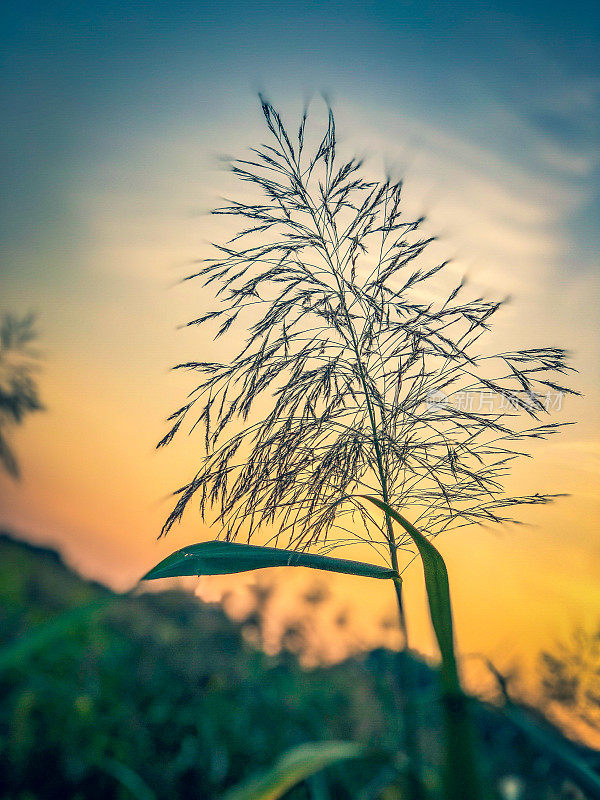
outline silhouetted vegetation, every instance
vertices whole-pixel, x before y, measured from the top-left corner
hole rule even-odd
[[[389,516],[382,523],[355,497],[372,492],[397,509],[410,509],[414,525],[429,536],[466,524],[507,521],[515,505],[545,503],[553,497],[539,493],[514,497],[506,494],[503,480],[529,440],[548,437],[562,427],[546,421],[546,392],[575,393],[559,382],[571,370],[565,350],[555,347],[499,352],[488,345],[487,336],[503,301],[473,297],[465,281],[448,274],[448,262],[437,263],[428,258],[432,237],[422,234],[423,219],[405,218],[401,181],[373,181],[358,158],[340,162],[332,110],[322,139],[309,140],[306,112],[295,136],[271,104],[260,98],[270,139],[231,164],[231,172],[253,192],[212,212],[233,220],[237,228],[230,241],[214,244],[215,256],[204,260],[189,278],[214,291],[214,308],[187,324],[212,326],[214,339],[234,334],[234,356],[225,363],[194,359],[175,368],[196,372],[200,381],[184,405],[171,415],[172,427],[158,446],[167,445],[186,422],[204,434],[205,451],[194,479],[177,491],[178,500],[162,531],[166,533],[195,498],[203,515],[215,508],[225,538],[249,540],[259,527],[273,525],[273,542],[292,549],[367,542],[394,567],[414,544],[405,530],[392,531]]]
[[[231,172],[250,190],[212,213],[233,219],[236,227],[230,240],[214,244],[214,252],[190,277],[215,290],[215,305],[188,325],[215,325],[214,340],[236,330],[233,355],[224,362],[196,360],[177,365],[200,375],[198,385],[169,419],[173,424],[158,446],[168,445],[185,423],[204,432],[204,449],[196,475],[176,492],[178,499],[162,530],[164,534],[179,520],[192,500],[197,500],[202,516],[218,520],[225,542],[198,543],[171,555],[145,577],[233,572],[275,565],[278,557],[298,562],[297,551],[316,568],[345,571],[304,551],[312,547],[327,553],[340,544],[366,543],[386,562],[395,591],[404,648],[408,648],[408,630],[404,611],[402,571],[415,554],[422,560],[432,624],[439,650],[446,761],[443,776],[445,800],[482,800],[484,794],[478,773],[476,749],[456,661],[448,576],[444,560],[428,539],[446,530],[473,523],[507,521],[516,505],[547,503],[553,496],[537,493],[509,497],[504,480],[529,440],[549,437],[562,426],[545,422],[544,393],[575,393],[561,382],[570,368],[563,348],[547,347],[498,352],[484,338],[502,302],[474,296],[447,270],[448,262],[431,262],[428,248],[433,238],[422,235],[422,219],[405,218],[400,181],[371,179],[359,158],[340,159],[332,109],[324,132],[311,143],[305,110],[296,133],[287,127],[272,104],[260,97],[270,139],[231,163]],[[406,793],[414,800],[427,797],[421,768],[410,677],[399,663],[403,689],[400,696],[407,764]],[[267,527],[273,544],[287,548],[284,554],[247,544],[258,530]],[[362,563],[354,574],[367,574]]]
[[[0,671],[0,796],[11,800],[37,798],[202,798],[218,800],[225,788],[270,765],[287,749],[304,742],[348,739],[366,745],[367,756],[327,768],[323,783],[326,798],[377,798],[404,766],[397,749],[399,717],[387,711],[395,693],[395,654],[380,649],[329,668],[301,669],[296,656],[301,654],[304,622],[301,618],[278,656],[269,658],[247,640],[260,644],[265,592],[257,591],[257,602],[244,623],[232,623],[219,606],[204,604],[184,590],[118,597],[84,621],[75,622],[53,641]],[[0,652],[66,611],[110,597],[108,589],[80,578],[64,565],[56,553],[2,537],[0,543]],[[553,800],[578,797],[554,762],[491,706],[475,703],[474,712],[485,750],[487,772],[496,787],[504,780],[523,782],[522,800]],[[437,684],[430,668],[416,661],[415,705],[418,710],[426,777],[431,786],[438,780],[441,729],[434,702]],[[313,796],[303,784],[288,795],[298,800]],[[304,605],[321,602],[316,589]],[[560,734],[548,726],[554,740],[565,744]],[[391,787],[386,797],[397,797]]]

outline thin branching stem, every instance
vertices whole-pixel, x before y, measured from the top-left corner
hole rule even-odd
[[[367,180],[362,161],[338,159],[333,112],[329,111],[324,135],[309,143],[306,113],[293,137],[272,105],[260,98],[271,140],[231,163],[231,171],[255,193],[251,199],[231,200],[213,213],[235,220],[238,230],[189,276],[214,290],[217,306],[188,323],[213,326],[214,339],[245,330],[248,336],[225,363],[202,359],[177,366],[199,374],[199,384],[169,419],[172,426],[158,446],[167,445],[184,425],[203,431],[204,449],[196,475],[176,492],[177,501],[162,530],[165,534],[180,519],[192,499],[198,499],[202,516],[220,524],[226,540],[249,539],[266,527],[269,544],[300,550],[313,546],[325,552],[352,542],[371,545],[392,567],[403,646],[409,648],[401,574],[414,557],[413,540],[404,528],[395,532],[389,512],[382,527],[356,497],[368,493],[380,496],[386,508],[405,510],[428,537],[472,523],[499,523],[512,519],[507,511],[516,506],[549,502],[551,494],[507,495],[503,485],[514,460],[526,454],[526,442],[552,435],[562,426],[544,422],[548,395],[575,393],[561,379],[570,369],[565,351],[555,346],[496,353],[485,346],[492,319],[504,303],[470,296],[464,280],[449,291],[444,282],[448,262],[427,263],[431,238],[420,233],[424,220],[403,218],[401,182]],[[415,719],[405,657],[398,660],[404,700],[405,744],[410,763],[408,779],[410,797],[422,798]]]
[[[548,393],[574,393],[559,379],[570,370],[564,350],[553,347],[494,353],[485,345],[492,320],[504,303],[467,295],[465,281],[441,295],[447,262],[432,264],[426,262],[431,237],[420,234],[424,219],[404,219],[402,208],[402,183],[367,179],[361,160],[338,160],[334,119],[330,110],[324,134],[313,141],[304,116],[294,137],[270,102],[260,100],[272,141],[251,150],[248,158],[232,161],[231,170],[257,196],[229,201],[214,212],[240,224],[228,242],[215,244],[215,257],[203,260],[191,277],[214,289],[218,306],[188,323],[213,326],[215,340],[246,328],[248,336],[228,363],[200,360],[178,365],[201,376],[197,387],[170,419],[172,426],[160,444],[168,444],[184,424],[203,430],[205,451],[196,475],[177,491],[177,502],[162,531],[166,532],[182,515],[192,499],[198,498],[202,514],[218,520],[227,539],[250,538],[264,526],[272,529],[274,542],[301,549],[311,546],[327,550],[349,541],[348,530],[357,530],[355,541],[385,545],[390,566],[401,575],[400,551],[410,557],[411,545],[403,531],[394,532],[388,516],[382,529],[351,496],[377,487],[383,499],[393,507],[406,509],[429,537],[466,524],[508,521],[510,507],[552,500],[550,494],[507,495],[503,486],[514,459],[526,454],[526,441],[553,435],[561,425],[545,422]],[[400,578],[396,582],[401,625],[406,638]]]

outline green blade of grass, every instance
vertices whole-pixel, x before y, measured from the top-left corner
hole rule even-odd
[[[266,547],[217,540],[188,546],[172,554],[162,561],[145,575],[141,580],[150,580],[162,578],[198,575],[216,575],[236,573],[270,567],[286,566],[303,567],[359,576],[383,579],[397,577],[396,572],[390,568],[344,559],[333,558],[316,554],[297,552],[278,548]]]
[[[480,800],[482,793],[476,764],[475,743],[466,697],[462,691],[457,666],[454,646],[452,613],[447,569],[441,555],[429,540],[414,526],[387,503],[376,497],[365,495],[357,495],[373,504],[402,526],[415,543],[422,561],[431,620],[441,657],[442,700],[446,743],[444,782],[444,800]]]
[[[442,556],[430,541],[407,520],[388,504],[376,497],[368,495],[358,495],[373,504],[386,513],[403,527],[415,543],[422,561],[431,619],[442,660],[442,679],[445,689],[449,691],[460,691],[460,687],[455,656],[453,636],[453,625],[448,576],[447,570]]]
[[[221,800],[277,800],[296,784],[331,764],[346,759],[359,757],[363,749],[357,744],[333,741],[300,745],[284,754],[271,769],[259,776],[253,777],[225,794]]]
[[[70,609],[43,623],[0,648],[0,670],[16,666],[33,654],[55,640],[68,634],[74,627],[88,622],[95,613],[104,610],[118,595],[109,595],[83,605]]]
[[[106,758],[98,763],[99,768],[114,778],[120,784],[137,800],[156,800],[156,795],[147,785],[143,780],[134,770],[114,759]]]
[[[502,709],[503,715],[522,733],[534,743],[545,757],[550,757],[589,797],[595,800],[600,800],[600,775],[595,772],[585,760],[579,756],[572,745],[565,741],[553,731],[546,730],[541,726],[524,711],[515,705],[509,704]]]

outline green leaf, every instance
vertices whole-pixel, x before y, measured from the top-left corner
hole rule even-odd
[[[98,762],[97,766],[116,780],[137,800],[156,800],[156,796],[143,780],[136,772],[126,765],[121,763],[114,759],[107,758]]]
[[[587,794],[592,798],[600,798],[600,777],[577,752],[574,746],[550,729],[546,729],[537,721],[529,716],[526,711],[509,702],[502,710],[502,714],[507,718],[536,745],[545,758],[549,757]]]
[[[263,774],[250,779],[226,793],[221,800],[276,800],[298,783],[329,765],[341,760],[358,757],[363,749],[357,744],[333,741],[301,745],[285,753],[270,770]]]
[[[109,595],[80,606],[70,609],[37,626],[32,630],[0,648],[0,670],[17,666],[24,660],[39,650],[50,644],[55,640],[68,634],[73,628],[90,621],[91,617],[97,612],[103,611],[108,605],[114,601],[117,595]]]
[[[442,659],[442,679],[447,690],[452,691],[460,691],[454,648],[451,604],[447,569],[441,555],[429,540],[399,513],[388,504],[376,497],[365,495],[359,495],[379,508],[402,526],[412,539],[417,547],[422,561],[431,619]]]
[[[390,505],[376,497],[359,495],[376,506],[401,525],[415,543],[422,561],[431,619],[441,655],[441,671],[443,716],[445,733],[445,751],[444,794],[445,800],[480,800],[482,795],[478,772],[474,736],[468,708],[468,698],[463,694],[458,673],[454,648],[452,614],[447,570],[441,555],[428,539]]]
[[[216,575],[236,573],[262,568],[284,566],[305,567],[340,573],[382,579],[397,577],[397,573],[389,568],[366,563],[289,550],[222,541],[217,540],[188,546],[170,555],[146,574],[141,580],[151,580],[160,578],[199,575]]]

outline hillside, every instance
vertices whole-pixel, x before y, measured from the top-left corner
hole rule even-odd
[[[87,618],[75,620],[36,649],[0,669],[0,784],[5,798],[204,798],[212,800],[243,777],[272,763],[277,755],[297,743],[335,738],[365,742],[371,754],[365,759],[328,770],[325,788],[331,798],[376,797],[360,791],[390,775],[389,760],[401,763],[394,750],[401,731],[395,713],[394,654],[380,650],[332,667],[303,671],[292,652],[269,658],[249,644],[248,627],[256,624],[256,613],[244,624],[233,623],[218,606],[205,604],[181,590],[119,597]],[[0,535],[0,646],[19,641],[61,613],[112,596],[107,588],[84,580],[64,564],[57,553],[20,542],[5,534]],[[486,771],[493,785],[515,774],[524,782],[523,800],[575,797],[555,761],[511,726],[492,708],[477,703],[476,712],[482,736]],[[435,676],[422,662],[413,662],[417,686],[415,698],[424,727],[423,746],[427,767],[434,774],[439,758],[439,730],[434,710]],[[299,787],[289,797],[306,798],[305,787]],[[559,732],[552,730],[554,740],[563,742]]]

